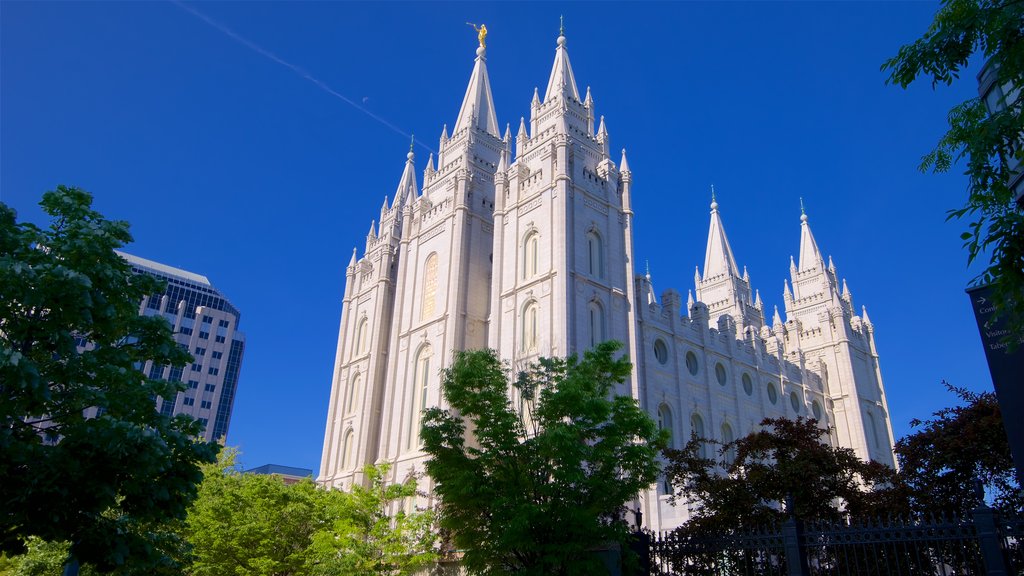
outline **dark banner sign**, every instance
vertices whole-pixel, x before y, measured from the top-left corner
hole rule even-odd
[[[1007,337],[1011,334],[1005,318],[994,318],[995,309],[990,286],[986,285],[968,289],[985,352],[986,357],[996,393],[1017,471],[1018,482],[1024,487],[1024,417],[1024,334],[1015,334],[1018,344],[1014,352],[1009,351]]]

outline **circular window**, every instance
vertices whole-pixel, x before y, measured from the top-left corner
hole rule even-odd
[[[776,389],[773,383],[769,382],[767,388],[767,393],[769,399],[772,404],[776,404],[778,400],[778,394]]]
[[[655,356],[658,362],[663,365],[667,363],[668,357],[668,353],[667,346],[663,340],[657,339],[655,342],[653,347]]]
[[[753,387],[751,378],[748,374],[744,373],[742,376],[742,385],[745,392],[748,396],[752,395]]]
[[[719,384],[725,386],[727,379],[727,375],[725,367],[721,363],[717,363],[715,368],[715,372],[716,378]]]
[[[792,408],[796,413],[800,413],[800,406],[801,402],[798,394],[794,391],[795,392],[791,392],[790,399]]]
[[[815,400],[812,404],[812,412],[815,419],[821,420],[822,412],[821,405]]]
[[[686,355],[685,360],[686,366],[691,375],[697,375],[699,367],[697,358],[693,351],[689,351]]]

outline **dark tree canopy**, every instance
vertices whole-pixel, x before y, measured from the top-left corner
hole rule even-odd
[[[666,440],[646,413],[628,396],[613,395],[615,386],[628,378],[632,367],[627,358],[614,359],[619,345],[611,341],[585,353],[583,358],[542,359],[514,379],[493,350],[457,352],[453,364],[443,372],[443,393],[452,411],[433,408],[426,411],[422,432],[424,449],[431,457],[426,465],[441,503],[441,526],[451,534],[457,548],[464,551],[464,567],[479,574],[567,575],[604,573],[593,551],[626,539],[628,528],[622,517],[623,507],[658,478],[657,453]]]
[[[830,446],[822,440],[829,432],[815,420],[799,418],[795,420],[780,418],[761,421],[762,429],[724,445],[695,437],[681,450],[665,450],[668,461],[666,473],[675,492],[674,499],[692,502],[695,506],[695,515],[681,530],[697,535],[730,533],[760,528],[779,522],[790,514],[804,520],[836,521],[846,517],[863,517],[903,510],[905,500],[892,469],[876,462],[863,462],[849,449]],[[708,457],[702,457],[702,445],[708,443],[720,447]],[[783,510],[786,500],[792,501],[792,510]]]
[[[932,152],[923,157],[921,170],[947,171],[955,162],[963,160],[968,178],[968,198],[963,207],[950,211],[950,218],[968,218],[968,230],[962,234],[969,262],[986,253],[991,259],[976,281],[992,283],[998,312],[1006,315],[1017,334],[1024,332],[1024,208],[1015,203],[1011,183],[1024,165],[1024,98],[1020,95],[1024,87],[1024,3],[1020,0],[944,0],[932,24],[921,38],[899,49],[899,53],[882,66],[890,74],[888,82],[905,87],[920,78],[930,79],[933,86],[953,83],[975,54],[985,61],[1006,98],[988,104],[994,109],[990,112],[981,98],[972,98],[954,107],[948,117],[950,128]]]
[[[0,550],[18,551],[29,535],[53,542],[70,541],[73,555],[104,570],[130,561],[138,566],[162,566],[168,559],[152,536],[162,522],[183,518],[201,480],[200,463],[215,461],[218,445],[199,441],[200,424],[188,415],[166,417],[155,410],[155,397],[173,398],[183,384],[146,378],[140,368],[147,360],[166,365],[185,365],[192,357],[175,343],[167,322],[159,317],[139,316],[138,309],[143,296],[161,291],[158,281],[148,275],[134,275],[126,262],[113,251],[132,241],[126,221],[109,221],[91,208],[92,197],[81,189],[61,187],[44,195],[40,205],[52,220],[48,229],[16,221],[15,211],[0,202],[0,481]],[[76,342],[92,342],[88,350],[78,353]],[[99,408],[97,417],[84,417],[87,408]]]
[[[910,422],[917,430],[897,442],[895,450],[900,464],[900,475],[908,486],[913,508],[920,513],[948,513],[967,515],[979,502],[971,487],[975,480],[981,481],[994,508],[1000,511],[1019,514],[1024,510],[1024,494],[1015,479],[1015,470],[999,404],[992,392],[976,393],[946,384],[947,388],[959,397],[963,404],[939,410],[930,420]]]

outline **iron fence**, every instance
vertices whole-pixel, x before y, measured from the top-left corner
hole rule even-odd
[[[792,518],[780,524],[753,531],[722,536],[688,536],[673,532],[651,534],[647,539],[649,576],[989,576],[1024,575],[1024,518],[1001,519],[989,506],[981,505],[968,517],[945,516],[911,519],[889,519],[858,523],[804,523]]]

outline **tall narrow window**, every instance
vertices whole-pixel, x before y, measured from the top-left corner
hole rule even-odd
[[[603,308],[599,302],[594,301],[589,304],[588,310],[589,316],[589,328],[590,333],[589,338],[591,347],[595,347],[599,343],[605,341],[605,324]]]
[[[705,438],[705,433],[703,419],[699,414],[694,413],[691,417],[691,435],[697,439],[701,439]],[[698,454],[701,458],[707,458],[707,444],[702,442],[699,449]]]
[[[733,442],[735,438],[731,426],[727,423],[723,423],[721,427],[721,438],[723,445],[727,445]],[[724,455],[726,464],[730,465],[735,461],[736,455],[736,451],[735,446],[728,446],[728,447]]]
[[[523,268],[522,279],[528,279],[534,277],[538,271],[539,243],[539,233],[534,231],[527,234],[523,247]]]
[[[407,448],[411,449],[419,444],[419,435],[422,413],[426,408],[427,403],[430,368],[431,349],[429,345],[424,345],[416,357],[413,369],[412,391],[410,409],[408,416],[407,441]]]
[[[671,410],[668,405],[663,404],[659,407],[658,416],[658,428],[661,430],[668,430],[668,439],[667,446],[670,448],[675,448],[674,437],[673,422]]]
[[[530,301],[523,309],[521,321],[521,349],[525,352],[537,349],[539,332],[538,325],[538,305],[536,301]]]
[[[880,435],[876,424],[876,420],[874,414],[870,412],[867,412],[868,420],[869,435],[875,448],[879,448],[881,446],[880,439]]]
[[[349,413],[353,411],[357,408],[359,392],[359,388],[361,384],[361,375],[357,373],[352,379],[349,388],[349,393],[347,399],[345,412]]]
[[[365,316],[360,319],[356,332],[355,346],[353,351],[355,355],[361,355],[366,351],[367,343],[367,338],[368,320]]]
[[[424,275],[422,289],[421,320],[426,320],[432,318],[435,313],[438,276],[438,257],[436,253],[431,253],[427,258],[424,268]]]
[[[353,432],[350,428],[346,433],[343,441],[343,445],[341,461],[341,466],[344,471],[351,467],[351,462],[353,458]]]
[[[601,237],[593,229],[587,233],[588,267],[589,274],[598,278],[603,278],[604,274],[603,267],[603,246]]]

